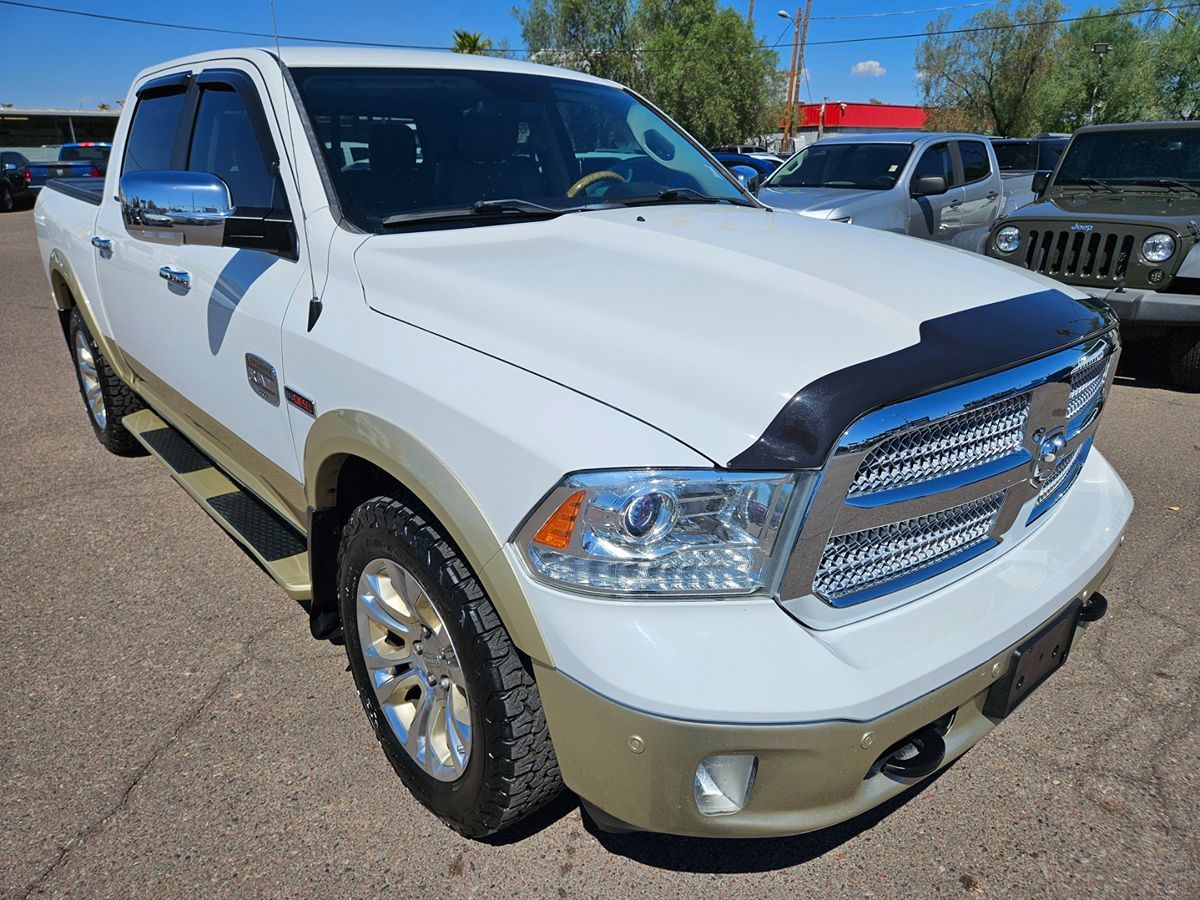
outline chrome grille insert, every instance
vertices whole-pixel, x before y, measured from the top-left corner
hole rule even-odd
[[[848,493],[850,497],[863,496],[902,487],[969,470],[1004,457],[1021,449],[1025,434],[1030,402],[1029,394],[1005,399],[906,431],[881,443],[870,452],[859,467]]]
[[[827,543],[813,582],[814,592],[837,605],[869,599],[861,595],[869,592],[898,589],[900,582],[916,576],[925,578],[930,567],[955,565],[995,544],[989,535],[1000,513],[1007,491],[1001,491],[950,509],[882,526],[832,537]]]
[[[1079,359],[1072,369],[1070,377],[1071,388],[1067,408],[1067,420],[1072,421],[1083,411],[1093,405],[1103,392],[1112,358],[1113,346],[1108,340],[1100,340],[1093,349]]]

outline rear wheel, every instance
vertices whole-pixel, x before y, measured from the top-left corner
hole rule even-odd
[[[6,183],[0,183],[0,211],[5,212],[12,212],[15,208],[15,198],[11,187]]]
[[[356,508],[345,527],[339,552],[339,602],[349,663],[363,707],[389,762],[413,795],[455,830],[469,837],[487,837],[532,813],[561,792],[562,784],[536,684],[477,578],[429,512],[402,496],[379,496]]]
[[[1176,385],[1189,391],[1200,391],[1200,329],[1188,329],[1176,330],[1172,335],[1169,346],[1170,358],[1169,362],[1171,378]]]
[[[145,451],[123,424],[124,417],[145,408],[143,402],[116,374],[105,359],[77,307],[72,309],[68,336],[80,391],[94,431],[99,441],[112,453],[125,456],[142,455]]]

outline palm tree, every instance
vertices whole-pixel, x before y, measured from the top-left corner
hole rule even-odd
[[[454,44],[452,48],[453,52],[476,55],[485,55],[493,46],[492,40],[484,38],[480,33],[463,30],[455,30],[453,34]]]

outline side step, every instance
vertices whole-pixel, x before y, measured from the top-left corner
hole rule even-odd
[[[287,592],[292,599],[302,600],[311,598],[310,568],[305,537],[259,499],[243,489],[226,476],[205,454],[151,410],[143,410],[123,418],[123,424],[147,450],[165,466],[173,477],[231,536],[240,543]]]

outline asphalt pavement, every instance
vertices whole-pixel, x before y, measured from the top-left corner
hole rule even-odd
[[[110,457],[90,432],[37,251],[30,211],[0,215],[0,692],[0,890],[6,896],[166,897],[181,896],[723,896],[1200,896],[1200,847],[1196,823],[1200,790],[1200,396],[1166,389],[1154,345],[1129,347],[1097,443],[1129,484],[1137,504],[1123,553],[1105,589],[1112,611],[1080,638],[1067,665],[979,746],[923,788],[840,827],[805,836],[763,841],[707,841],[648,835],[609,836],[593,830],[569,795],[512,834],[489,843],[467,841],[447,829],[406,794],[375,743],[354,694],[342,648],[311,639],[304,614],[152,460]]]

